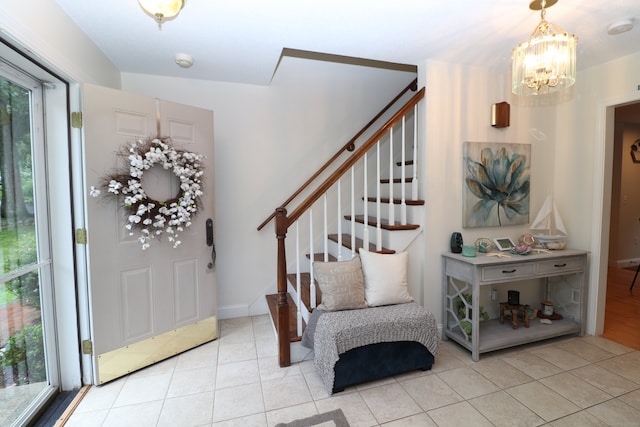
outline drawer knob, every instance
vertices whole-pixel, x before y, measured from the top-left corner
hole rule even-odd
[[[568,265],[565,263],[561,264],[555,264],[554,267],[560,268],[565,267]]]
[[[503,270],[502,273],[507,274],[515,273],[517,270],[515,269],[511,269],[513,270]]]

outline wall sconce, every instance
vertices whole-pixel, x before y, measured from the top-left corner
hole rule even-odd
[[[510,104],[506,102],[501,102],[492,105],[491,126],[498,128],[502,128],[510,126]]]
[[[634,163],[640,163],[640,139],[637,139],[631,146],[631,156]]]

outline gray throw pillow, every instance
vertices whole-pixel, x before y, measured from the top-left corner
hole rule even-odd
[[[319,286],[322,293],[322,303],[317,308],[328,311],[332,311],[352,309],[366,308],[367,304],[365,300],[364,281],[360,259],[358,256],[349,261],[333,262],[313,262],[314,276]]]

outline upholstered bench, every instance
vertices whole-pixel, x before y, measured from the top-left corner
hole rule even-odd
[[[312,312],[301,343],[314,350],[314,365],[322,378],[328,393],[342,391],[346,387],[417,369],[429,370],[434,362],[440,340],[435,317],[414,301],[408,293],[406,279],[407,254],[381,254],[360,250],[360,256],[345,262],[314,263],[314,274],[322,293],[322,303]]]

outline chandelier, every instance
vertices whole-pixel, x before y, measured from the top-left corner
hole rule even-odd
[[[149,15],[157,21],[159,29],[161,29],[161,25],[166,21],[175,18],[181,11],[184,5],[184,0],[137,0],[142,9]]]
[[[568,33],[557,26],[545,20],[546,8],[554,5],[558,0],[532,0],[529,6],[531,10],[541,10],[541,21],[532,33],[528,40],[518,45],[512,52],[512,93],[519,95],[534,95],[559,91],[574,84],[576,73],[576,48],[578,40],[576,36]]]

